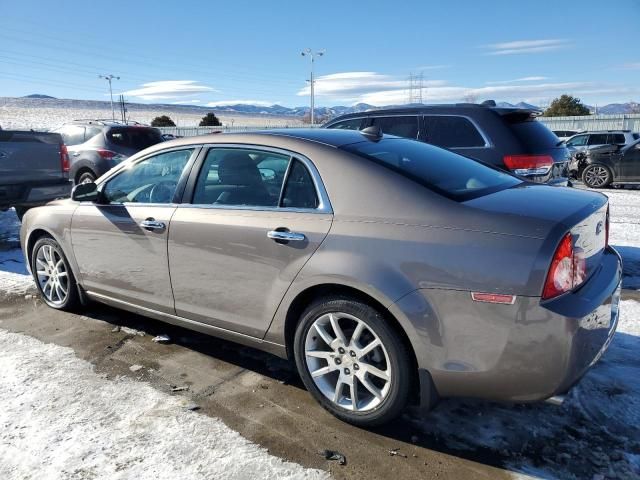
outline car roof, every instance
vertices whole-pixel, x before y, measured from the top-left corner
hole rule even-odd
[[[540,114],[540,110],[534,109],[514,107],[502,107],[471,103],[458,103],[456,104],[446,104],[428,105],[369,110],[361,112],[345,114],[331,119],[326,125],[339,121],[351,118],[358,118],[382,115],[400,115],[438,113],[444,114],[446,113],[470,115],[481,112],[492,111],[499,115],[520,114],[526,114],[535,115]]]
[[[149,148],[198,144],[225,143],[237,143],[274,145],[278,143],[278,137],[284,141],[294,141],[309,142],[337,148],[345,145],[367,141],[373,139],[360,131],[354,130],[344,130],[313,128],[285,128],[281,129],[275,129],[228,133],[216,133],[198,136],[183,137],[156,145]],[[392,135],[383,135],[384,138],[400,138]]]

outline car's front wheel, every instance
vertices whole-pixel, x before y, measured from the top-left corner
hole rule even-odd
[[[590,188],[605,188],[611,184],[613,177],[609,168],[603,165],[597,164],[593,164],[586,167],[583,172],[582,175],[583,182]]]
[[[388,422],[400,414],[407,403],[412,379],[411,363],[403,342],[378,310],[356,299],[342,298],[321,299],[308,307],[301,317],[294,340],[294,352],[297,368],[306,387],[323,407],[340,419],[359,426],[369,427]]]
[[[53,238],[43,237],[38,239],[32,250],[31,261],[32,272],[39,292],[42,298],[50,307],[61,310],[73,310],[78,306],[79,298],[75,279],[68,262],[60,246]]]

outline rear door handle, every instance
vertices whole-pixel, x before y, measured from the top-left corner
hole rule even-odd
[[[143,221],[139,224],[141,227],[151,231],[156,230],[163,230],[166,228],[166,224],[162,222],[156,220],[152,218],[148,218]]]
[[[295,232],[275,230],[267,232],[267,237],[273,240],[280,241],[305,241],[306,237],[304,234]]]
[[[73,152],[71,155],[74,157],[76,157],[80,155],[80,153],[78,152]]]

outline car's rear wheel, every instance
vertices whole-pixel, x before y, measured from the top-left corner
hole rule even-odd
[[[378,310],[358,300],[346,298],[331,298],[321,300],[311,305],[302,315],[294,340],[294,354],[298,370],[306,387],[323,407],[340,419],[353,424],[370,427],[387,422],[398,416],[407,403],[412,378],[410,361],[405,347],[397,334]]]
[[[92,172],[88,171],[84,171],[79,175],[77,179],[76,184],[81,184],[94,182],[96,178],[95,174]]]
[[[590,188],[605,188],[611,184],[613,177],[609,168],[603,165],[597,164],[593,164],[586,167],[583,172],[582,175],[583,182]]]
[[[53,238],[43,237],[38,239],[32,250],[31,261],[31,269],[39,292],[42,298],[50,307],[61,310],[73,310],[79,305],[79,297],[75,278],[67,260],[60,246]]]

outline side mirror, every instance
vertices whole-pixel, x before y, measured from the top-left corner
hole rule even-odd
[[[82,202],[95,202],[99,200],[100,196],[100,192],[97,187],[95,183],[91,182],[86,183],[82,183],[77,185],[72,189],[71,196],[72,200]]]

